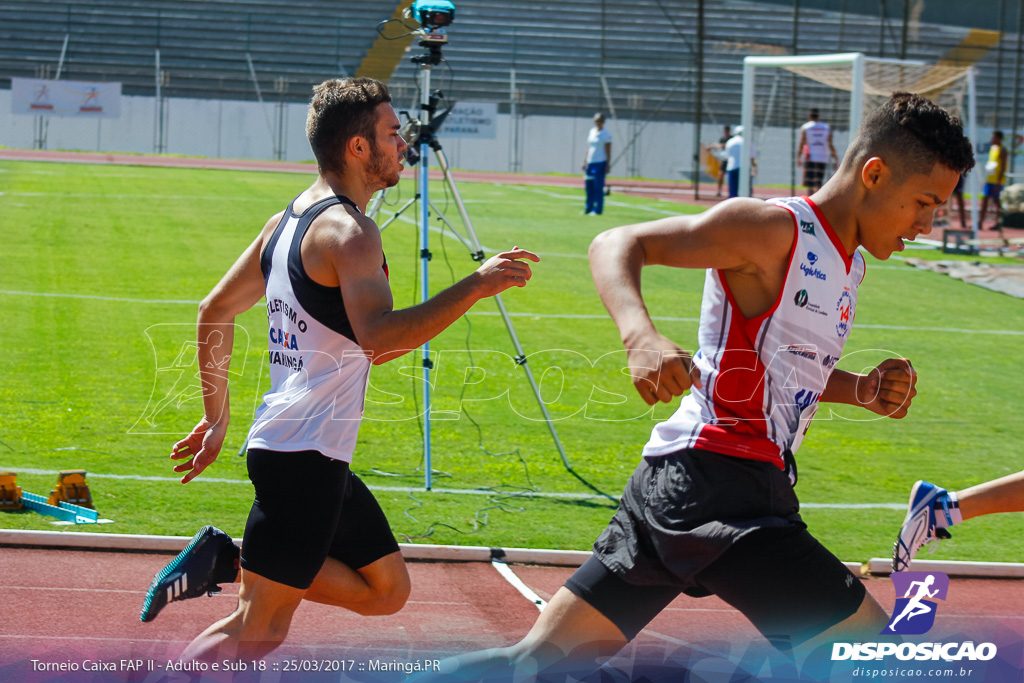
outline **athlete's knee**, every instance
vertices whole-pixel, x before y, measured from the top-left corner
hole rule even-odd
[[[394,614],[400,611],[405,605],[409,597],[411,588],[408,582],[404,582],[406,583],[393,586],[388,590],[380,593],[370,606],[372,611],[369,614],[381,616]]]
[[[403,564],[400,571],[393,572],[370,585],[371,594],[370,599],[366,601],[356,609],[357,612],[366,616],[382,616],[394,614],[401,610],[405,605],[411,592],[411,581]]]

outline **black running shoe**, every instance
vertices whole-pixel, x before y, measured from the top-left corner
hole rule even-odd
[[[207,525],[200,529],[185,548],[155,576],[147,592],[140,618],[142,622],[151,622],[168,603],[198,597],[204,594],[213,595],[221,591],[220,583],[234,583],[238,570],[240,553],[229,535],[214,527]]]

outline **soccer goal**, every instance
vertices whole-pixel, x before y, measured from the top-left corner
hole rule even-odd
[[[912,92],[930,98],[963,120],[972,143],[977,144],[974,71],[972,67],[939,65],[907,60],[871,58],[861,53],[836,53],[831,54],[788,56],[749,56],[744,58],[741,110],[741,123],[745,131],[755,131],[755,80],[758,70],[783,69],[838,90],[849,92],[849,134],[851,139],[865,113],[877,107],[896,91]],[[749,196],[751,179],[748,166],[753,135],[743,136],[742,163],[740,174],[740,196]],[[979,226],[978,199],[980,195],[980,173],[974,172],[967,175],[967,192],[976,198],[972,205],[972,229],[976,237]]]

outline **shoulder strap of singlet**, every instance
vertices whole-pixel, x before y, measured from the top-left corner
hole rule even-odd
[[[297,228],[296,234],[304,234],[310,223],[327,208],[340,203],[346,204],[359,211],[358,206],[348,197],[341,195],[335,195],[319,201],[310,206],[301,214],[295,214],[294,209],[295,198],[291,201],[282,216],[271,237],[263,248],[261,255],[261,269],[265,282],[269,277],[273,254],[282,231],[289,218],[294,216],[300,219],[300,224]]]

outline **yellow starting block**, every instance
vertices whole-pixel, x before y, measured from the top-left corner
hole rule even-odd
[[[52,506],[58,506],[62,502],[95,510],[88,486],[85,481],[86,470],[59,471],[56,488],[51,491],[47,503]]]
[[[0,511],[11,511],[25,509],[60,520],[56,524],[68,523],[81,524],[107,523],[112,520],[100,519],[93,506],[91,494],[85,480],[85,470],[61,471],[58,475],[57,485],[48,498],[23,490],[16,484],[16,472],[0,472]]]
[[[16,479],[17,475],[16,472],[0,472],[0,510],[16,510],[21,509],[22,489],[17,484]]]

